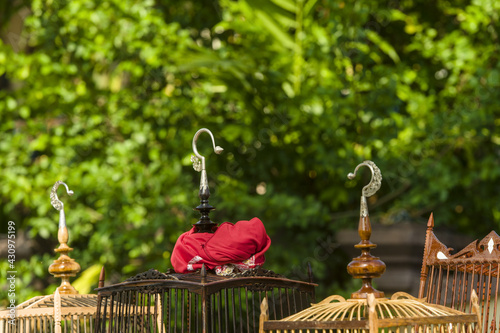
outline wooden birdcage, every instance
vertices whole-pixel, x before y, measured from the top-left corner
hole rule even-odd
[[[452,253],[453,249],[449,248],[437,239],[433,231],[434,225],[434,218],[431,213],[427,226],[426,237],[419,292],[419,297],[424,298],[430,303],[445,305],[461,311],[470,311],[471,296],[473,292],[477,293],[480,303],[483,332],[497,332],[500,327],[499,295],[500,291],[500,238],[496,232],[492,231],[481,240],[476,240],[458,252]]]
[[[431,332],[435,333],[452,332],[480,332],[481,324],[479,308],[477,297],[473,292],[470,305],[473,313],[469,314],[444,306],[426,303],[423,299],[417,299],[405,293],[397,293],[390,299],[385,298],[383,292],[376,290],[372,287],[371,280],[381,276],[385,270],[385,264],[377,258],[371,255],[370,251],[377,246],[370,241],[371,227],[366,198],[374,194],[381,186],[382,176],[377,166],[371,161],[365,161],[356,167],[354,173],[347,176],[352,179],[361,165],[369,167],[372,173],[372,178],[369,184],[363,188],[359,226],[358,231],[361,241],[355,247],[361,250],[361,255],[353,259],[347,269],[352,276],[363,280],[361,289],[351,294],[351,299],[347,300],[339,296],[331,296],[320,302],[298,313],[280,320],[269,320],[267,300],[262,303],[261,311],[260,332],[344,332],[357,333],[368,332],[372,333],[387,332]]]
[[[74,277],[80,270],[80,265],[67,254],[73,250],[67,244],[69,237],[66,223],[63,203],[58,198],[56,192],[60,184],[64,185],[69,195],[73,194],[65,183],[58,181],[52,188],[50,196],[52,205],[60,212],[58,234],[59,246],[55,251],[61,255],[50,265],[49,272],[56,277],[62,279],[61,284],[52,295],[41,296],[35,297],[18,305],[13,309],[0,311],[0,333],[34,333],[41,332],[68,333],[93,332],[97,305],[97,295],[82,295],[77,292],[70,282],[70,277]],[[104,271],[102,269],[99,283],[102,287],[104,279]]]
[[[261,332],[340,332],[348,331],[354,333],[368,332],[372,333],[387,332],[399,332],[403,333],[414,332],[436,333],[449,332],[476,332],[478,318],[477,314],[467,314],[447,307],[432,305],[401,292],[393,295],[391,299],[383,298],[375,298],[374,294],[369,293],[366,299],[345,299],[340,296],[331,296],[316,304],[296,314],[280,320],[268,320],[267,302],[263,302],[261,311],[262,315]],[[474,304],[478,308],[477,297]]]
[[[10,311],[4,311],[0,312],[0,333],[21,333],[28,332],[32,333],[43,332],[81,332],[90,333],[94,331],[93,325],[95,320],[95,316],[97,303],[97,295],[86,295],[74,294],[60,295],[59,290],[56,290],[55,294],[51,295],[35,297],[18,305],[15,310],[15,317],[10,317]]]

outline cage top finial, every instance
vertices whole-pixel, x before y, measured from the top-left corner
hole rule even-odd
[[[370,182],[362,190],[359,225],[358,226],[358,231],[361,241],[354,246],[362,251],[361,255],[353,259],[347,268],[349,274],[358,279],[362,279],[362,288],[356,292],[351,294],[352,299],[366,298],[370,293],[377,298],[384,297],[384,293],[373,288],[370,280],[380,277],[385,271],[386,266],[382,261],[370,254],[370,250],[377,245],[369,241],[372,231],[366,198],[376,193],[381,186],[382,176],[379,168],[371,161],[364,161],[355,168],[354,173],[349,173],[348,178],[353,180],[359,167],[366,166],[371,170],[372,176]]]
[[[195,170],[201,173],[199,196],[201,203],[195,209],[201,212],[201,219],[195,224],[196,232],[213,232],[213,229],[218,225],[211,221],[208,213],[215,208],[208,203],[208,201],[210,194],[208,183],[208,179],[206,171],[205,161],[205,157],[199,154],[196,145],[198,138],[201,133],[205,132],[209,134],[212,140],[213,147],[216,154],[220,154],[223,150],[220,146],[216,146],[214,137],[211,131],[205,128],[202,128],[197,131],[193,137],[192,146],[194,154],[191,158]]]
[[[69,234],[67,229],[64,209],[64,205],[57,195],[57,190],[60,185],[64,185],[66,189],[67,194],[71,196],[75,193],[69,189],[67,185],[61,181],[57,181],[52,188],[50,195],[51,205],[60,212],[59,217],[59,224],[58,235],[59,247],[54,251],[60,253],[60,257],[49,266],[49,272],[56,277],[60,277],[62,280],[61,285],[56,289],[62,294],[78,294],[75,288],[70,284],[69,278],[76,275],[81,269],[79,264],[73,259],[68,256],[68,253],[74,250],[67,245]]]

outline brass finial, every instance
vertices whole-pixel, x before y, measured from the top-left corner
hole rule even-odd
[[[373,294],[376,298],[380,298],[384,297],[384,293],[373,288],[370,280],[380,277],[385,271],[386,265],[378,258],[371,255],[370,250],[376,247],[376,244],[371,243],[370,240],[372,230],[370,222],[368,208],[366,198],[376,193],[381,186],[382,176],[380,171],[373,161],[365,161],[356,167],[354,173],[349,173],[347,178],[352,179],[356,176],[357,169],[362,166],[366,166],[371,170],[372,176],[370,183],[364,187],[362,191],[360,213],[360,217],[358,231],[361,241],[354,247],[361,250],[361,255],[353,259],[347,267],[347,272],[355,278],[362,279],[362,286],[358,291],[351,294],[351,298],[356,299],[367,298],[367,294]]]
[[[64,185],[66,189],[67,194],[71,196],[75,193],[70,190],[66,184],[61,181],[57,181],[52,188],[50,195],[51,203],[55,209],[60,212],[59,220],[58,239],[60,246],[54,251],[60,253],[60,257],[51,264],[48,272],[57,277],[62,279],[61,285],[57,289],[60,294],[79,294],[70,283],[69,278],[75,276],[81,269],[79,264],[73,259],[68,256],[68,253],[74,250],[67,245],[67,243],[69,238],[64,211],[64,204],[59,199],[57,195],[57,190],[60,185]]]
[[[203,128],[196,132],[193,138],[192,145],[194,154],[191,158],[195,170],[199,172],[201,171],[201,175],[199,195],[201,202],[201,204],[194,209],[199,210],[202,216],[197,223],[193,224],[196,228],[196,232],[213,232],[213,228],[217,226],[217,224],[211,221],[208,213],[215,208],[208,203],[210,195],[205,163],[205,157],[199,154],[196,145],[199,135],[204,132],[207,132],[210,136],[212,140],[214,151],[216,154],[220,154],[224,150],[220,146],[216,146],[213,135],[210,130]]]

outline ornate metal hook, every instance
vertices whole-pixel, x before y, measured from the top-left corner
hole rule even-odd
[[[202,128],[196,132],[193,138],[192,145],[193,151],[195,155],[190,158],[193,163],[193,167],[196,171],[201,172],[200,191],[207,187],[208,190],[208,181],[206,172],[205,161],[205,157],[199,154],[196,145],[198,138],[202,132],[206,132],[209,134],[212,140],[214,151],[216,154],[220,154],[224,149],[219,146],[215,146],[215,140],[211,131],[205,128]]]
[[[367,185],[363,187],[362,191],[361,204],[361,212],[360,210],[361,217],[365,217],[369,215],[366,198],[373,195],[380,189],[382,180],[382,175],[380,170],[373,161],[368,160],[359,164],[355,169],[353,173],[349,173],[348,176],[349,179],[354,179],[358,170],[362,166],[367,166],[371,170],[372,176],[370,181]]]
[[[192,145],[193,151],[196,156],[192,156],[191,160],[193,163],[193,167],[196,171],[201,172],[199,171],[205,170],[205,157],[199,154],[196,145],[198,138],[202,132],[207,132],[210,136],[212,140],[214,151],[216,154],[220,154],[223,150],[220,146],[216,146],[214,137],[211,131],[205,128],[202,128],[196,132],[193,138]]]
[[[57,195],[57,190],[60,185],[64,185],[65,188],[68,195],[71,196],[75,193],[74,192],[68,188],[67,184],[61,181],[57,181],[54,185],[51,190],[50,197],[52,206],[57,210],[60,211],[59,228],[65,227],[66,223],[64,211],[64,205],[62,201],[60,201]]]
[[[224,150],[220,146],[216,146],[213,135],[210,130],[203,128],[195,133],[192,144],[194,154],[191,159],[193,166],[196,171],[201,172],[199,196],[201,201],[200,205],[195,208],[197,210],[201,212],[201,219],[194,225],[197,231],[195,232],[213,232],[214,227],[218,225],[209,219],[209,212],[215,208],[208,203],[208,201],[210,194],[205,164],[205,157],[199,154],[196,145],[197,139],[202,132],[206,132],[210,135],[215,153],[219,154]]]

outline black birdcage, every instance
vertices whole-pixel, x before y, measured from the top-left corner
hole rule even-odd
[[[202,270],[193,273],[181,274],[172,272],[162,273],[155,270],[150,270],[129,279],[122,283],[104,287],[98,289],[98,304],[96,326],[96,333],[113,332],[258,332],[260,307],[262,300],[266,297],[269,303],[269,317],[277,320],[288,316],[306,308],[314,301],[314,289],[316,285],[312,283],[291,280],[270,271],[258,268],[227,276],[221,276]]]

